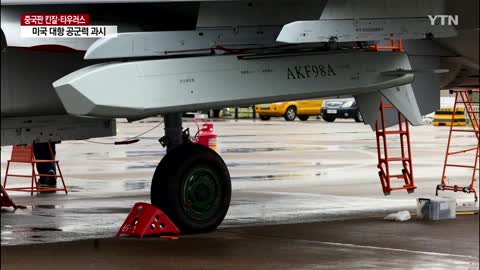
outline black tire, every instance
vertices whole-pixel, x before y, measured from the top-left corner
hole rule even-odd
[[[266,115],[259,115],[259,118],[264,121],[267,121],[271,119],[271,117]]]
[[[355,119],[355,122],[363,122],[364,121],[362,116],[360,112],[358,112],[354,119]]]
[[[161,160],[153,176],[151,188],[151,202],[165,213],[183,233],[202,233],[214,230],[221,224],[229,208],[231,197],[231,181],[227,166],[219,155],[210,148],[196,144],[186,144],[177,147],[171,151]],[[196,201],[197,206],[191,202]]]
[[[0,46],[1,51],[0,52],[2,52],[6,51],[7,47],[7,43],[6,38],[4,34],[3,30],[1,30],[1,48]]]
[[[220,114],[221,110],[219,109],[210,109],[209,112],[209,118],[219,118],[220,116]]]
[[[331,116],[322,116],[323,120],[324,120],[328,122],[334,122],[336,118]]]
[[[297,110],[295,106],[289,106],[285,112],[284,117],[285,120],[288,121],[294,121],[297,115]]]
[[[307,115],[299,115],[298,118],[302,121],[307,121],[309,118],[309,116]]]

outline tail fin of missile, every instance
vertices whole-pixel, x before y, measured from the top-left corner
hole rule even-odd
[[[380,119],[380,114],[379,107],[382,96],[379,92],[369,92],[371,93],[366,93],[358,95],[354,95],[354,97],[358,106],[363,119],[364,123],[370,125],[371,129],[375,131],[375,124],[376,120]],[[395,125],[394,117],[391,117],[390,114],[391,110],[388,110],[385,119],[387,127],[390,126]]]
[[[412,88],[410,84],[381,90],[379,91],[354,96],[356,100],[365,123],[370,125],[372,129],[374,129],[376,120],[380,119],[380,113],[379,108],[380,102],[383,98],[385,102],[391,104],[407,118],[412,125],[419,125],[423,124],[422,117]],[[397,115],[392,111],[386,111],[385,119],[386,127],[392,126],[398,123]]]
[[[423,124],[422,116],[414,93],[411,84],[407,84],[402,86],[380,90],[380,93],[385,97],[388,102],[395,106],[395,107],[404,117],[408,119],[411,124],[415,126]]]
[[[440,83],[438,71],[439,61],[438,57],[414,56],[410,56],[409,59],[414,70],[430,70],[433,72],[415,72],[415,80],[410,84],[392,88],[384,89],[374,92],[357,95],[355,97],[365,123],[369,125],[374,129],[376,120],[380,118],[379,104],[382,98],[387,102],[391,104],[406,117],[413,126],[423,124],[422,116],[430,113],[436,110],[440,107]],[[385,116],[386,128],[398,124],[398,119],[395,111],[387,110]]]

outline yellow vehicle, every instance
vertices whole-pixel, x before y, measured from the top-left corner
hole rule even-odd
[[[315,116],[321,114],[321,108],[325,100],[321,99],[311,100],[304,100],[284,102],[280,102],[268,104],[260,104],[256,105],[256,110],[261,120],[268,120],[272,117],[279,117],[283,116],[287,121],[293,121],[297,116],[302,121],[308,120],[309,116]]]

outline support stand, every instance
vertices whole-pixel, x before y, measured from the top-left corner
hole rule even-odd
[[[412,193],[416,187],[414,184],[413,169],[411,155],[409,128],[408,120],[403,121],[403,117],[399,111],[398,114],[399,130],[386,130],[385,125],[385,109],[394,109],[393,105],[389,104],[385,104],[383,99],[380,104],[381,120],[380,126],[377,119],[375,124],[376,130],[377,151],[378,157],[378,165],[380,181],[382,185],[382,189],[385,195],[390,195],[391,191],[396,190],[401,190],[406,189],[408,193]],[[399,135],[401,147],[401,157],[389,157],[387,138],[388,135]],[[403,168],[402,169],[401,174],[391,174],[391,162],[401,162]],[[399,187],[392,187],[391,179],[404,179],[404,185]]]
[[[456,192],[461,191],[467,193],[474,193],[475,201],[478,201],[478,197],[477,192],[474,186],[475,184],[479,169],[477,167],[479,163],[480,136],[479,129],[479,120],[478,116],[479,111],[478,106],[480,103],[479,101],[472,101],[468,95],[474,93],[479,93],[479,89],[475,90],[450,90],[450,94],[455,94],[455,102],[453,110],[455,112],[459,104],[463,104],[465,106],[465,110],[471,124],[471,128],[460,129],[458,128],[454,128],[454,118],[455,114],[452,114],[452,119],[450,123],[450,128],[442,176],[441,180],[441,184],[436,187],[436,194],[438,197],[438,191],[444,191],[448,190]],[[469,184],[465,186],[456,185],[450,185],[446,183],[447,175],[446,177],[447,167],[453,167],[471,169],[472,173]],[[454,136],[452,136],[454,132],[469,133],[474,133],[476,140],[475,145],[477,146],[466,149],[453,151],[450,150]],[[449,157],[453,155],[465,154],[468,153],[475,153],[473,160],[473,164],[462,164],[450,163]],[[474,103],[478,108],[474,108]]]

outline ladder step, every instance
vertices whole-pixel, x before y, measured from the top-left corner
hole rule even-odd
[[[399,178],[403,179],[406,177],[402,174],[397,174],[399,175],[390,175],[389,178]]]
[[[410,159],[408,158],[397,157],[393,158],[387,158],[387,160],[388,162],[393,161],[407,161]]]
[[[394,108],[392,104],[387,104],[383,103],[382,105],[384,109],[393,109]]]
[[[457,151],[453,152],[449,152],[448,155],[452,155],[461,153],[465,153],[471,151],[477,150],[477,148],[475,147],[473,148],[462,150]]]
[[[464,165],[456,164],[445,164],[445,166],[456,167],[471,168],[475,168],[475,166]]]
[[[416,189],[416,187],[411,185],[408,186],[398,187],[391,188],[391,190],[397,190],[412,189]]]
[[[393,131],[385,131],[386,136],[387,135],[394,134],[392,135],[401,134],[407,134],[407,131],[402,131],[397,130]],[[382,134],[385,132],[381,131],[377,131],[381,134]]]
[[[453,129],[450,131],[461,132],[472,132],[479,133],[480,131],[478,130],[472,130],[474,129],[470,130],[458,129]]]
[[[466,104],[479,104],[480,102],[470,101],[471,102],[465,101],[457,101],[457,103]]]

